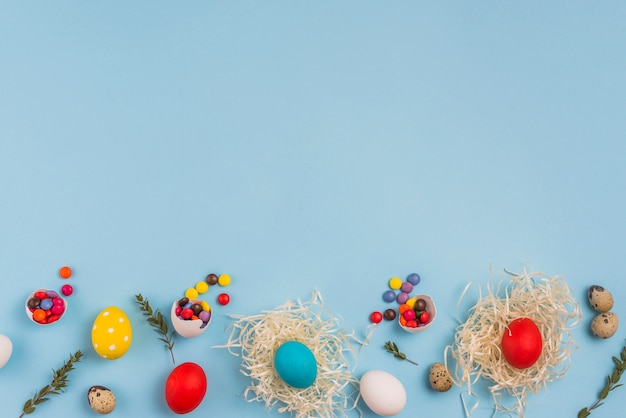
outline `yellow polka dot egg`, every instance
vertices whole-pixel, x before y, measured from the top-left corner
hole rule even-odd
[[[129,320],[124,311],[114,306],[109,306],[100,312],[93,323],[92,330],[92,341],[93,347],[97,354],[108,360],[113,360],[122,357],[130,347],[132,340],[132,328]]]

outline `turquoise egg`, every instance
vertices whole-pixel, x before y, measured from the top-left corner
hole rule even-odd
[[[291,386],[304,389],[312,385],[317,375],[317,365],[313,352],[305,345],[296,341],[289,341],[284,343],[279,347],[274,356],[274,367],[280,378],[286,383]]]

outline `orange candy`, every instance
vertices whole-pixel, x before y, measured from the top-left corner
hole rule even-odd
[[[400,315],[404,314],[404,312],[411,309],[409,305],[405,304],[403,304],[398,307],[398,312],[399,310]]]
[[[41,322],[45,320],[46,318],[46,312],[42,309],[35,309],[37,310],[33,311],[33,319],[38,322]]]
[[[400,323],[402,326],[406,326],[407,324],[407,320],[402,316],[400,316],[399,319]]]
[[[59,273],[60,277],[64,279],[71,277],[72,273],[72,272],[71,268],[67,266],[64,266],[60,268]]]

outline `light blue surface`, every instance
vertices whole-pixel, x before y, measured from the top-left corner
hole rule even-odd
[[[587,328],[594,314],[584,300],[587,286],[601,283],[616,297],[615,313],[624,318],[626,235],[626,140],[626,5],[622,2],[446,2],[228,2],[199,1],[7,2],[0,4],[0,240],[0,332],[13,340],[14,356],[0,372],[1,416],[18,417],[25,400],[50,381],[52,373],[78,348],[86,353],[65,393],[40,406],[34,416],[94,417],[85,398],[90,385],[106,385],[118,395],[117,417],[170,417],[162,393],[166,376],[173,367],[168,354],[134,304],[133,294],[141,293],[163,312],[190,286],[210,272],[231,274],[231,305],[216,308],[210,329],[200,337],[175,342],[177,362],[196,361],[207,373],[210,388],[201,406],[187,416],[257,417],[281,415],[240,398],[248,380],[239,373],[239,359],[214,346],[227,342],[230,313],[255,314],[298,298],[307,300],[316,288],[345,327],[364,335],[370,311],[387,308],[381,297],[389,277],[421,273],[418,291],[432,295],[439,311],[435,327],[413,336],[388,323],[381,324],[360,354],[355,375],[380,367],[401,379],[410,397],[402,416],[463,417],[458,387],[444,394],[434,393],[427,384],[428,365],[440,360],[455,331],[457,301],[468,281],[486,282],[492,270],[521,270],[526,265],[550,275],[563,274],[582,304],[583,321],[573,334],[579,345],[566,376],[528,399],[527,417],[575,416],[579,409],[594,402],[624,342],[624,331],[604,342],[591,337]],[[101,360],[91,348],[90,327],[98,312],[111,304],[124,309],[133,324],[133,343],[126,356],[114,361]],[[27,321],[22,303],[35,287],[61,288],[57,270],[66,263],[74,268],[68,314],[58,324],[43,328]],[[625,388],[618,388],[592,416],[623,416]],[[392,358],[381,347],[390,338],[421,365],[416,367]],[[486,408],[474,416],[490,416]],[[373,416],[361,402],[365,417]]]

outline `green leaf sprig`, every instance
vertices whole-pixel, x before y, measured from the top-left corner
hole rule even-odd
[[[405,360],[417,366],[419,364],[415,362],[407,358],[407,357],[404,353],[400,352],[398,346],[394,343],[388,340],[384,347],[389,353],[393,354],[394,357],[398,359]]]
[[[80,349],[75,354],[71,355],[69,360],[59,369],[53,371],[53,378],[52,382],[36,392],[32,399],[27,400],[24,405],[22,413],[19,418],[21,418],[25,415],[33,413],[37,406],[49,400],[49,395],[59,395],[67,385],[69,372],[74,369],[75,363],[79,362],[82,356]]]
[[[163,342],[170,352],[173,363],[175,364],[175,360],[173,351],[174,341],[173,343],[174,332],[169,333],[168,327],[161,313],[157,310],[153,310],[149,303],[148,299],[146,299],[140,294],[135,295],[136,301],[143,313],[147,318],[147,322],[154,328],[156,332],[163,336],[158,339]]]
[[[583,408],[578,414],[578,418],[585,418],[591,415],[591,411],[602,405],[602,401],[606,399],[611,391],[622,385],[618,383],[622,375],[626,369],[626,347],[624,347],[620,354],[620,358],[613,356],[612,358],[615,364],[615,368],[610,376],[607,376],[607,383],[601,391],[598,399],[592,406]]]

